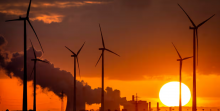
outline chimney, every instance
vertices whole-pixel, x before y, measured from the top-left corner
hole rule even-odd
[[[159,102],[157,102],[157,111],[159,111]]]
[[[146,111],[150,111],[148,109],[148,103],[146,103]]]
[[[172,107],[171,108],[170,106],[169,111],[172,111]]]
[[[134,95],[132,95],[132,101],[136,101],[134,99]]]
[[[149,102],[149,110],[147,111],[151,111],[151,102]]]

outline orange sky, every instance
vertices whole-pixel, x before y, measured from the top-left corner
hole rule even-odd
[[[119,1],[115,0],[100,1],[71,1],[65,0],[61,2],[57,0],[53,1],[49,0],[41,0],[37,1],[33,0],[33,4],[30,15],[31,21],[42,43],[45,52],[41,59],[46,59],[57,68],[73,73],[73,58],[69,57],[71,53],[63,46],[67,46],[74,51],[78,50],[82,44],[86,41],[85,46],[79,56],[81,74],[82,78],[78,79],[86,82],[93,88],[101,87],[101,64],[95,65],[101,53],[98,49],[101,45],[101,39],[98,26],[101,22],[106,47],[122,56],[118,57],[109,53],[105,53],[105,87],[109,86],[115,89],[121,90],[121,96],[131,100],[131,95],[138,93],[142,100],[151,101],[153,106],[156,106],[156,102],[160,102],[161,107],[163,105],[159,100],[159,89],[166,83],[172,81],[178,81],[179,64],[176,60],[178,57],[171,43],[173,41],[181,55],[185,57],[192,56],[192,31],[188,29],[191,24],[180,8],[176,5],[178,1],[197,24],[214,14],[217,14],[212,19],[199,29],[199,64],[197,72],[197,103],[199,107],[220,107],[220,93],[219,78],[220,70],[219,45],[220,14],[219,1],[215,0],[204,1],[198,0],[193,1],[189,0],[166,1],[162,0],[123,0]],[[23,48],[23,32],[22,23],[18,22],[10,23],[5,23],[4,20],[16,18],[20,15],[24,16],[28,4],[27,0],[16,1],[16,0],[9,1],[0,1],[0,23],[2,27],[0,27],[0,35],[4,36],[8,43],[3,50],[8,52],[10,58],[12,53],[21,52]],[[22,99],[22,87],[16,78],[11,79],[4,74],[6,73],[0,70],[0,94],[1,98],[0,110],[11,109],[21,109]],[[38,109],[60,109],[60,101],[58,97],[51,92],[44,93],[40,87],[37,91],[37,103]],[[183,62],[183,82],[192,90],[192,59]],[[34,35],[29,26],[27,28],[27,36],[32,39],[35,48],[39,51],[40,47]],[[28,109],[32,108],[32,90],[31,81],[28,84]],[[92,106],[87,106],[87,109],[99,107],[97,104]],[[186,105],[191,107],[191,101]],[[29,41],[27,46],[30,47]],[[16,92],[17,95],[12,94]]]
[[[149,102],[152,102],[152,107],[156,107],[156,102],[160,102],[160,106],[165,107],[159,99],[159,91],[163,84],[164,84],[171,81],[176,81],[179,79],[176,77],[170,77],[172,78],[167,78],[167,80],[157,80],[151,79],[153,80],[139,81],[126,81],[110,80],[106,79],[106,83],[105,81],[106,86],[110,86],[114,88],[115,89],[120,89],[122,98],[123,97],[127,97],[127,100],[131,100],[131,95],[135,94],[137,92],[141,100],[145,100]],[[197,85],[198,102],[197,103],[198,107],[219,107],[220,97],[218,96],[219,92],[217,89],[220,88],[215,84],[219,84],[218,80],[220,77],[218,76],[198,76]],[[15,110],[23,108],[22,107],[22,90],[23,86],[20,83],[16,78],[11,79],[9,78],[4,78],[6,79],[1,79],[1,87],[0,85],[1,93],[1,103],[0,105],[2,110],[8,108],[11,110]],[[38,110],[46,110],[48,109],[53,110],[51,109],[57,110],[61,108],[61,102],[59,98],[52,92],[51,91],[43,90],[38,86],[37,93],[37,104]],[[92,88],[100,87],[100,79],[98,78],[81,78],[84,80],[88,82],[88,84],[92,86]],[[28,109],[32,108],[33,99],[32,94],[33,89],[32,86],[32,82],[28,82]],[[189,79],[183,79],[183,83],[185,83],[190,89],[191,91],[192,87],[191,80],[192,80],[190,76],[184,76],[186,75],[182,76]],[[87,104],[86,109],[96,109],[101,106],[97,104],[93,104],[92,106],[88,105]],[[184,106],[191,106],[191,99],[190,102],[186,105]],[[66,97],[64,100],[64,106],[66,103]],[[128,88],[124,86],[129,86],[129,88]],[[207,82],[202,82],[205,81]],[[148,85],[151,84],[153,85]]]

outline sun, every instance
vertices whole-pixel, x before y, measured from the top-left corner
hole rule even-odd
[[[164,84],[160,90],[159,95],[159,97],[162,103],[167,106],[179,106],[179,82],[170,82],[165,84]],[[191,97],[191,93],[189,88],[183,83],[181,83],[182,91],[181,90],[182,94],[182,106],[186,105],[189,101]]]

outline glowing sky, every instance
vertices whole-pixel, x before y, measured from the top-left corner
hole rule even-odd
[[[73,1],[69,0],[33,0],[30,15],[31,21],[41,41],[45,52],[42,58],[46,59],[53,63],[55,66],[67,71],[73,73],[73,58],[70,57],[70,52],[63,46],[67,46],[74,51],[78,50],[82,44],[86,41],[85,46],[79,56],[80,66],[82,79],[94,88],[101,87],[101,66],[99,63],[96,68],[95,65],[101,53],[98,49],[102,44],[98,24],[101,24],[106,47],[119,54],[121,58],[109,53],[105,53],[105,85],[121,90],[121,96],[130,100],[132,95],[136,93],[144,100],[152,101],[155,106],[159,96],[159,91],[163,84],[172,81],[178,81],[179,62],[175,61],[178,57],[171,43],[174,43],[182,56],[192,56],[192,32],[189,28],[190,23],[187,17],[178,6],[177,3],[181,5],[196,23],[198,24],[214,14],[216,14],[212,19],[199,28],[199,63],[197,73],[197,86],[198,106],[202,106],[219,107],[220,99],[219,92],[220,94],[219,77],[220,71],[218,67],[220,67],[219,39],[220,35],[220,1],[218,0],[138,0],[92,0],[88,1],[80,0]],[[4,36],[8,43],[3,50],[11,53],[16,52],[21,52],[23,49],[23,22],[6,23],[4,20],[18,18],[19,15],[25,16],[29,0],[9,0],[0,2],[0,35]],[[10,92],[16,91],[11,87],[16,87],[20,95],[22,94],[22,87],[17,84],[18,80],[16,78],[10,79],[4,75],[4,71],[0,71],[0,91],[4,90],[0,96],[6,98],[15,98],[21,102],[22,97],[18,96],[13,96]],[[192,59],[183,62],[183,82],[192,90]],[[33,43],[37,50],[41,49],[30,27],[28,25],[27,30],[27,37],[32,39]],[[50,101],[48,96],[38,90],[44,101]],[[54,95],[53,100],[58,101],[53,104],[60,104],[59,98]],[[29,97],[32,91],[31,83],[29,83]],[[22,107],[17,104],[13,105],[18,109]],[[186,106],[192,106],[190,101]],[[32,104],[32,98],[30,98],[30,104]],[[31,47],[29,41],[27,46]],[[42,109],[46,108],[42,105]]]

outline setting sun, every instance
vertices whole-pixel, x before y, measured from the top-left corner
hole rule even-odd
[[[162,88],[161,88],[159,93],[159,97],[162,103],[167,106],[179,106],[179,82],[169,82],[162,86]],[[183,82],[182,84],[182,106],[186,105],[189,101],[191,97],[191,94],[189,89]]]

